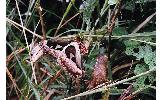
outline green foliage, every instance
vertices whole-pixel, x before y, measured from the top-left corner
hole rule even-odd
[[[39,99],[43,100],[54,88],[56,91],[56,95],[52,95],[50,99],[61,99],[66,96],[70,96],[87,90],[86,88],[87,84],[87,80],[91,79],[91,74],[93,71],[93,67],[96,62],[96,57],[100,54],[108,54],[108,47],[110,44],[110,61],[108,64],[108,74],[114,70],[120,73],[113,73],[112,78],[114,82],[122,79],[126,77],[132,77],[133,74],[138,75],[156,67],[156,55],[155,48],[156,50],[156,45],[153,46],[149,44],[150,42],[155,44],[156,37],[155,36],[155,20],[148,22],[140,31],[141,33],[130,34],[133,26],[133,28],[137,28],[140,22],[144,21],[145,16],[149,16],[146,14],[155,9],[155,7],[147,11],[143,11],[146,4],[151,2],[154,0],[126,0],[122,1],[122,8],[119,15],[116,20],[115,24],[118,24],[113,28],[112,37],[110,43],[105,43],[103,48],[100,45],[102,38],[106,38],[105,41],[108,41],[107,27],[109,18],[109,11],[114,12],[113,6],[114,7],[118,0],[83,0],[82,4],[80,7],[80,13],[78,10],[80,5],[76,0],[72,0],[68,3],[64,2],[60,2],[62,0],[44,0],[44,2],[48,1],[48,3],[59,2],[61,6],[64,10],[53,10],[52,7],[47,4],[48,7],[41,7],[43,8],[42,12],[44,21],[45,28],[47,31],[46,36],[51,39],[56,29],[60,30],[57,34],[58,37],[69,38],[66,34],[70,33],[79,36],[83,39],[87,39],[92,37],[91,44],[89,48],[89,52],[86,56],[82,58],[84,68],[86,74],[84,78],[82,78],[79,85],[75,83],[75,79],[70,82],[70,77],[63,71],[60,76],[55,79],[52,83],[48,84],[50,79],[54,78],[60,69],[54,58],[48,56],[44,56],[34,65],[35,69],[36,80],[38,81],[38,84],[34,83],[35,79],[33,78],[34,72],[32,69],[29,58],[30,58],[28,50],[18,54],[14,51],[20,48],[26,48],[26,44],[22,33],[22,29],[18,26],[12,23],[7,22],[7,37],[7,57],[12,53],[14,53],[14,57],[8,62],[7,67],[15,80],[17,85],[21,92],[18,91],[21,100],[26,99],[25,97],[28,97],[28,99]],[[37,5],[39,0],[31,0],[27,4],[23,1],[19,0],[20,13],[24,23],[24,27],[30,30],[35,32],[37,34],[42,35],[41,30],[41,25],[39,19],[39,15],[37,11]],[[150,72],[150,74],[142,76],[136,79],[129,82],[135,86],[135,90],[147,88],[151,86],[155,86],[156,78],[155,73]],[[7,0],[6,17],[11,20],[19,24],[20,20],[17,11],[15,7],[15,1]],[[7,75],[7,86],[6,90],[7,90],[8,99],[13,99],[10,97],[15,96],[15,91],[13,88],[13,84],[9,76]],[[116,98],[116,95],[121,95],[125,87],[121,86],[118,84],[120,88],[114,87],[116,86],[110,88],[110,95]],[[35,41],[41,41],[37,36],[33,37],[33,34],[31,34],[26,31],[27,39],[29,45],[33,39]],[[125,66],[133,59],[132,56],[141,61],[136,66],[134,63],[130,69],[130,74],[128,71],[130,66]],[[121,40],[124,40],[125,48],[126,49],[123,54],[123,45],[117,45],[122,43]],[[69,18],[73,18],[65,26],[61,27],[63,23],[65,23]],[[74,18],[70,17],[79,12],[78,16]],[[125,9],[130,13],[131,12],[130,16],[127,16]],[[135,11],[143,13],[139,15],[133,12]],[[142,19],[137,20],[133,18],[137,16]],[[94,100],[94,96],[90,95],[89,97]],[[54,21],[52,24],[48,25],[53,19]],[[48,72],[47,73],[42,71],[41,68]],[[59,6],[55,5],[54,9]],[[95,16],[91,16],[94,12]],[[101,37],[104,33],[105,37]],[[144,93],[148,92],[147,89]],[[28,15],[29,12],[32,15]],[[86,29],[84,28],[86,23]],[[69,87],[71,87],[71,92],[69,88]],[[68,94],[69,90],[71,94]],[[131,15],[131,19],[129,18]],[[57,20],[61,20],[60,22]],[[145,28],[147,25],[147,29]],[[124,64],[124,68],[122,68]],[[79,88],[76,86],[80,86]],[[73,6],[75,9],[74,11]]]
[[[110,0],[107,2],[111,5],[112,5],[116,4],[118,0]]]
[[[145,45],[139,45],[141,44],[136,41],[127,40],[125,41],[124,42],[126,46],[126,51],[125,51],[127,55],[131,55],[135,56],[137,60],[141,60],[143,58],[145,63],[149,66],[149,70],[150,69],[156,66],[156,61],[155,63],[156,57],[155,51],[153,51],[151,46],[147,44]]]
[[[135,4],[134,0],[126,0],[125,7],[125,9],[130,10],[134,10],[135,8]]]
[[[128,34],[127,30],[123,27],[115,27],[113,30],[112,34],[118,36],[124,35],[128,35]]]
[[[125,0],[125,7],[123,7],[127,10],[133,10],[131,11],[135,10],[136,3],[137,4],[144,5],[144,3],[148,3],[153,1],[155,0]],[[141,5],[141,9],[142,11],[142,7]]]
[[[144,76],[142,76],[136,79],[135,83],[134,81],[134,86],[135,90],[138,90],[140,88],[148,87],[152,85],[156,80],[155,76],[156,78],[155,73],[152,73]],[[134,74],[137,75],[147,71],[148,69],[148,65],[143,63],[144,64],[137,64],[134,70]]]
[[[71,0],[71,1],[68,6],[64,14],[62,19],[64,19],[66,17],[72,6],[75,2],[75,0]]]
[[[149,67],[145,64],[137,64],[134,70],[134,74],[137,75],[142,73],[146,71],[147,71],[147,67]],[[141,84],[139,85],[144,86],[146,84],[144,83],[147,77],[148,76],[142,76],[136,79],[136,84]]]
[[[96,62],[96,59],[95,59],[99,53],[98,50],[99,52],[99,47],[97,46],[97,42],[90,51],[88,57],[87,61],[85,62],[87,63],[84,63],[85,68],[88,69],[89,72],[92,72],[93,70],[93,68]]]
[[[136,57],[136,60],[143,60],[143,63],[139,64],[136,65],[134,70],[134,74],[137,75],[144,72],[148,71],[150,69],[155,68],[156,64],[155,59],[156,61],[156,54],[154,50],[153,52],[153,47],[147,44],[141,44],[140,42],[129,40],[128,40],[124,41],[124,42],[126,46],[126,51],[124,52],[128,55],[132,55]],[[139,77],[139,79],[138,77],[134,83],[134,87],[136,91],[137,90],[140,88],[146,88],[147,85],[153,84],[156,80],[155,80],[156,78],[155,73],[151,73],[151,74]],[[151,40],[152,39],[146,38],[147,40]]]
[[[83,9],[83,19],[86,23],[91,17],[91,15],[94,10],[94,8],[95,8],[98,1],[99,0],[87,0],[83,2],[82,7],[83,5],[82,11]]]
[[[93,12],[95,7],[97,6],[98,2],[98,0],[88,0],[84,1],[80,8],[82,10],[83,14],[83,22],[85,22],[87,26],[87,30],[89,30],[91,26],[91,21],[90,20],[92,15],[92,11]]]
[[[154,1],[155,0],[136,0],[136,3],[146,3]]]

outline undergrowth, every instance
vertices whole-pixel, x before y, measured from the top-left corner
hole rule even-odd
[[[131,100],[155,100],[156,98],[156,23],[156,18],[155,20],[156,11],[155,0],[70,0],[18,0],[6,0],[6,19],[7,23],[6,28],[6,43],[7,47],[6,49],[7,53],[6,58],[6,72],[7,76],[6,83],[6,88],[7,92],[6,94],[7,100],[16,100],[14,99],[27,100],[58,100],[62,99],[91,100],[101,99],[108,100]],[[50,45],[61,51],[65,48],[72,47],[69,51],[70,61],[74,62],[78,66],[77,61],[81,59],[81,66],[80,70],[85,74],[78,78],[71,77],[70,72],[64,70],[57,60],[57,57],[50,56],[46,50],[46,55],[42,54],[35,62],[32,62],[32,53],[37,51],[32,51],[34,47],[33,45],[44,40],[53,41]],[[102,61],[98,62],[97,57],[100,55],[106,55],[108,60],[105,65],[100,65],[106,67],[106,71],[102,71],[106,76],[106,81],[102,81],[96,88],[96,86],[92,89],[87,88],[94,78],[99,77],[101,74],[97,76],[94,75],[95,66]],[[85,47],[87,46],[84,41],[88,41],[88,53],[84,54],[76,53],[79,48],[75,48],[75,52],[72,56],[70,56],[73,50],[76,45],[66,46],[76,39],[75,38],[82,42]],[[76,57],[81,55],[81,58]],[[66,42],[59,42],[64,41]]]

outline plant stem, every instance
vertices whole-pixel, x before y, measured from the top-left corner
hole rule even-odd
[[[6,18],[6,21],[9,23],[20,27],[32,34],[40,38],[41,39],[43,39],[43,37],[39,35],[34,32],[33,32],[25,27],[19,24],[12,20],[8,18]]]
[[[46,37],[46,32],[44,26],[44,21],[42,15],[42,9],[40,5],[38,8],[38,10],[39,14],[41,23],[42,29],[43,38],[45,41]]]
[[[62,100],[66,100],[71,99],[77,97],[83,96],[96,93],[99,92],[105,91],[106,90],[111,87],[116,86],[116,85],[124,83],[137,78],[148,74],[152,72],[156,71],[156,68],[152,68],[154,69],[151,69],[148,71],[142,73],[138,75],[125,79],[124,79],[120,81],[118,81],[114,83],[112,83],[106,86],[100,87],[102,88],[95,89],[91,91],[86,91],[84,92],[70,97],[62,99]]]

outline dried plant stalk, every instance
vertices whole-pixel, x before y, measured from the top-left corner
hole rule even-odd
[[[101,84],[107,81],[107,72],[106,71],[107,67],[105,66],[107,66],[108,58],[106,55],[100,55],[97,57],[97,61],[94,67],[94,70],[92,74],[92,78],[89,82],[88,87],[88,89],[90,89],[94,88],[100,84]]]

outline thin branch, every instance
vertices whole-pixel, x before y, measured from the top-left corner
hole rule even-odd
[[[21,19],[21,14],[19,9],[17,0],[15,0],[17,9],[18,10],[18,14],[20,19],[21,25],[21,26],[25,26],[23,24],[22,17]],[[24,27],[23,28],[23,32],[27,46],[28,50],[30,50],[29,47],[27,39],[25,32],[25,31]]]
[[[66,21],[66,22],[61,25],[60,28],[61,28],[74,18],[80,14],[80,12],[77,13]]]
[[[149,86],[145,86],[147,87],[140,88],[129,95],[122,99],[125,100],[130,100],[136,96],[142,91],[148,88],[149,88]]]
[[[50,77],[54,77],[50,74],[51,73],[46,70],[42,68],[40,68],[41,71],[46,74]]]
[[[152,72],[156,71],[156,68],[152,68],[154,69],[150,69],[150,70],[137,75],[126,79],[124,79],[120,81],[118,81],[114,83],[112,83],[106,86],[100,87],[102,88],[95,89],[91,91],[86,91],[84,92],[70,97],[62,99],[62,100],[66,100],[71,99],[77,97],[83,96],[96,93],[99,92],[101,92],[107,90],[109,88],[117,85],[120,84],[130,81],[137,78],[148,74]]]
[[[56,80],[60,75],[61,77],[61,72],[64,70],[61,69],[58,71],[57,72],[54,77],[53,75],[52,77],[48,82],[48,84],[50,84]]]
[[[6,18],[6,21],[11,24],[18,26],[24,29],[35,36],[40,37],[38,38],[43,39],[43,37],[39,35],[34,32],[33,32],[25,27],[12,20],[8,18]]]
[[[154,46],[156,46],[156,43],[151,42],[147,41],[149,42],[143,40],[131,39],[129,40],[140,42],[148,44]]]
[[[109,23],[108,24],[108,30],[107,30],[110,35],[112,35],[113,28],[114,28],[117,17],[121,8],[121,0],[118,0],[118,1],[115,7],[110,16],[110,18],[111,18]]]
[[[50,93],[48,93],[48,95],[42,100],[50,100],[50,97],[53,96],[51,95],[55,93],[60,94],[62,95],[63,93],[62,92],[55,89],[51,89],[53,90],[45,90]]]
[[[29,52],[30,60],[31,60],[31,55],[29,46],[26,35],[24,27],[23,28],[23,32],[25,39],[25,43],[26,41],[27,48]],[[18,10],[19,18],[20,18],[21,26],[24,26],[23,23],[21,16],[21,14],[19,9],[17,0],[15,0],[17,9]],[[32,62],[31,61],[32,70],[33,70],[33,74],[35,81],[36,85],[37,83],[35,72],[35,69]]]
[[[129,94],[130,94],[133,87],[132,83],[130,86],[129,84],[129,87],[125,90],[124,91],[118,99],[119,100],[126,100],[124,98]]]
[[[119,70],[133,65],[139,63],[139,61],[134,61],[136,62],[131,63],[133,62],[119,66],[114,67],[114,69],[112,69],[112,74],[113,74]]]
[[[133,30],[131,34],[133,34],[137,32],[145,25],[156,15],[156,12],[154,13],[148,17],[147,16],[146,20],[141,23],[137,28]]]
[[[119,39],[122,38],[131,38],[144,37],[149,37],[156,36],[156,34],[147,34],[149,35],[145,34],[130,34],[132,35],[127,35],[115,36],[111,36],[111,38]],[[103,35],[82,35],[85,37],[90,37],[99,38],[103,38]],[[69,35],[67,36],[59,37],[65,39],[72,38],[76,37],[76,35]],[[110,36],[105,35],[104,38],[108,38]],[[50,37],[47,38],[54,39],[56,38]]]
[[[48,95],[46,95],[46,97],[42,100],[49,100],[52,95],[53,93],[54,95],[55,89],[53,89],[49,91]]]
[[[41,23],[42,29],[43,38],[45,41],[46,37],[46,32],[44,26],[44,21],[42,15],[42,9],[40,5],[38,8],[38,10],[39,14]]]
[[[6,42],[6,43],[11,49],[12,50],[15,57],[22,71],[25,76],[25,77],[27,80],[30,86],[34,92],[37,99],[40,99],[40,96],[38,92],[33,85],[31,81],[27,75],[27,74],[26,70],[25,70],[17,56],[17,55],[14,51],[12,46],[11,46],[9,42]]]
[[[121,0],[118,0],[118,1],[113,11],[112,12],[111,16],[110,17],[110,21],[107,26],[108,28],[107,27],[107,32],[109,36],[108,43],[108,49],[107,47],[108,51],[108,59],[110,59],[111,45],[111,38],[113,29],[115,25],[116,20],[120,10],[121,10]],[[111,68],[110,67],[110,69],[111,69]]]
[[[62,22],[61,21],[55,33],[55,36],[58,33],[58,31],[61,28],[65,25],[70,21],[81,13],[80,12],[77,13],[75,15],[70,18],[64,24],[63,21]],[[63,23],[63,24],[62,23]],[[61,24],[62,24],[62,25]],[[57,36],[58,37],[58,36]]]
[[[14,54],[12,51],[12,53],[7,56],[6,59],[6,65],[8,65],[8,63],[14,58]],[[14,51],[15,52],[17,53],[15,54],[19,54],[25,50],[27,48],[19,48],[18,50]]]
[[[6,68],[6,72],[8,76],[12,82],[15,89],[16,93],[18,97],[19,99],[20,97],[18,93],[18,92],[19,91],[22,95],[23,95],[19,88],[18,87],[15,81],[12,76],[7,67]],[[19,90],[17,91],[17,88]]]

